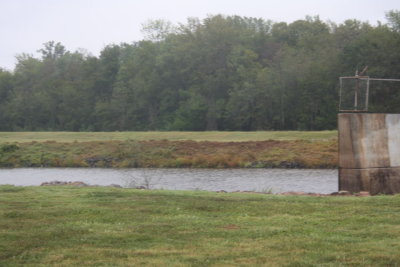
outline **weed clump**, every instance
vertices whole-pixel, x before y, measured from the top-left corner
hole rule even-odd
[[[1,186],[0,187],[0,193],[13,193],[23,191],[26,189],[23,187],[11,185],[3,185]]]
[[[0,147],[0,152],[5,153],[11,153],[17,151],[19,148],[20,147],[16,144],[5,144],[1,146]]]

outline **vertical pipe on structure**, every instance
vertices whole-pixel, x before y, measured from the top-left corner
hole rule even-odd
[[[340,126],[339,128],[340,122],[340,114],[338,114],[337,127],[338,131],[337,132],[337,141],[338,139],[337,146],[337,150],[339,154],[338,157],[338,190],[340,191],[342,187],[341,182],[341,172],[340,155],[341,155],[340,150],[341,152],[340,147],[341,142],[340,139]],[[340,83],[342,80],[343,79],[340,79]],[[340,109],[339,107],[339,111],[340,113]]]
[[[355,96],[354,106],[354,110],[357,111],[358,107],[358,100],[359,84],[359,79],[357,76],[356,81]]]
[[[365,110],[367,112],[368,112],[369,96],[369,90],[370,80],[368,76],[367,81],[366,97]]]
[[[338,168],[339,169],[338,172],[338,189],[339,191],[341,187],[340,176],[340,155],[340,139],[339,122],[339,116],[338,114],[337,125],[337,130],[338,128],[337,135],[338,140],[337,145],[337,150],[339,154],[338,161],[339,161]],[[339,79],[339,87],[340,85],[339,92],[339,114],[342,108],[342,95],[343,83],[343,79],[341,76]]]
[[[341,77],[339,78],[340,82],[339,95],[339,111],[341,110],[342,104],[342,94],[343,78]]]

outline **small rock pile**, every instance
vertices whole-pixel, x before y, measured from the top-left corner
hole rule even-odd
[[[296,195],[303,196],[301,195],[308,196],[354,196],[361,197],[370,196],[370,193],[366,191],[364,191],[357,193],[352,193],[348,191],[340,191],[338,192],[334,192],[330,194],[309,193],[303,192],[287,192],[279,193],[279,195]]]
[[[50,182],[45,182],[40,185],[41,186],[68,186],[83,187],[92,186],[81,181],[73,181],[75,182],[67,181],[52,181]],[[117,184],[111,184],[107,187],[112,187],[121,188],[123,187]],[[99,185],[94,185],[97,186]]]
[[[273,194],[275,193],[269,193],[250,191],[235,191],[232,193],[243,193],[264,194],[272,194],[276,195],[293,196],[314,196],[318,197],[339,196],[345,196],[362,197],[371,196],[369,192],[365,191],[362,191],[358,193],[352,193],[348,191],[344,191],[334,192],[330,194],[313,193],[309,193],[300,191],[292,191],[279,193]],[[227,191],[223,190],[220,190],[215,192],[219,193],[228,193]]]
[[[73,181],[75,182],[67,181],[69,182],[61,181],[52,181],[50,182],[45,182],[40,185],[41,186],[69,186],[84,187],[89,186],[89,185],[83,182],[79,181]]]

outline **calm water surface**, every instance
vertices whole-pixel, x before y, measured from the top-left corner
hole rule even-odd
[[[152,189],[193,190],[202,190],[215,191],[224,190],[229,192],[234,191],[271,191],[275,193],[290,191],[299,191],[319,193],[330,193],[338,191],[338,174],[337,170],[317,170],[295,169],[115,169],[81,168],[20,168],[16,169],[0,169],[0,184],[10,184],[19,186],[38,185],[44,182],[55,181],[81,181],[91,185],[105,185],[116,184],[126,187],[146,186]]]

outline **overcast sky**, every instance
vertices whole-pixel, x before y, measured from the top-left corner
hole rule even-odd
[[[329,20],[339,23],[351,18],[376,24],[377,21],[385,22],[385,12],[392,10],[400,10],[400,0],[237,0],[0,0],[0,67],[12,70],[16,62],[15,56],[22,53],[28,53],[36,55],[36,51],[42,47],[43,43],[53,40],[62,43],[68,50],[73,51],[82,47],[97,56],[104,46],[114,43],[128,42],[129,43],[143,39],[141,32],[141,25],[150,19],[165,19],[175,23],[180,22],[185,24],[187,17],[196,17],[202,19],[210,15],[222,14],[227,15],[236,15],[269,19],[277,22],[284,21],[289,23],[299,19],[303,19],[308,15],[314,16],[319,15],[321,19],[325,21]]]

